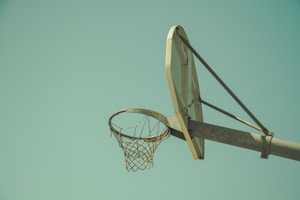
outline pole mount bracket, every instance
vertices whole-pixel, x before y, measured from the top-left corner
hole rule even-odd
[[[268,157],[270,153],[270,148],[273,136],[273,132],[271,135],[263,136],[261,136],[262,143],[262,147],[261,158],[268,159]]]

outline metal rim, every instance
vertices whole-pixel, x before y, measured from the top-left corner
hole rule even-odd
[[[115,113],[109,118],[108,122],[110,129],[112,132],[127,138],[132,139],[139,139],[150,142],[164,139],[168,137],[170,132],[167,118],[163,115],[157,112],[150,110],[138,108],[125,108],[127,109],[123,109]],[[167,128],[164,132],[157,136],[147,137],[136,137],[127,135],[120,132],[115,129],[112,124],[112,119],[118,115],[125,112],[130,113],[134,113],[147,115],[152,117],[163,123],[166,127]]]

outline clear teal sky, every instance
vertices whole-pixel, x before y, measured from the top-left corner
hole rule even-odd
[[[300,91],[299,77],[300,71],[300,0],[274,1],[123,1],[116,2],[96,0],[74,1],[68,0],[40,1],[36,0],[20,1],[0,0],[0,200],[31,200],[134,199],[138,200],[169,199],[175,200],[190,199],[270,199],[274,200],[291,199],[300,200],[300,162],[271,156],[266,160],[260,158],[260,153],[212,142],[206,140],[205,161],[194,161],[186,143],[172,137],[160,145],[154,157],[155,166],[149,170],[130,173],[125,170],[123,154],[115,139],[110,137],[107,121],[112,113],[124,107],[142,107],[157,111],[167,116],[174,116],[165,73],[165,47],[167,34],[171,26],[178,24],[183,26],[195,48],[251,110],[270,130],[275,132],[275,137],[300,143],[299,113]],[[242,117],[249,119],[200,65],[198,71],[202,97],[213,103]],[[243,130],[252,130],[204,107],[204,118],[206,122]]]

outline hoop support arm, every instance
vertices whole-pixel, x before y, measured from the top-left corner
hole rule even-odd
[[[263,158],[268,158],[268,155],[272,154],[273,155],[290,159],[300,161],[300,144],[294,142],[278,139],[271,136],[267,136],[251,133],[233,129],[223,127],[209,124],[201,122],[190,120],[189,123],[190,132],[192,137],[199,137],[213,141],[231,145],[252,150],[257,151],[262,153],[261,156]],[[171,134],[182,139],[180,136],[180,131],[177,129],[173,129],[170,126]]]
[[[257,134],[242,131],[223,127],[190,120],[189,125],[190,131],[192,136],[204,138],[210,140],[227,144],[248,149],[257,151],[262,152],[261,158],[267,158],[269,154],[287,158],[300,161],[300,144],[298,143],[283,140],[274,138],[271,136],[264,136]]]

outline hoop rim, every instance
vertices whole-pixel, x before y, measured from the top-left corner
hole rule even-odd
[[[163,139],[168,137],[170,132],[169,125],[167,118],[163,115],[157,112],[151,110],[139,108],[125,108],[112,114],[108,121],[108,122],[110,129],[112,132],[127,138],[132,139],[136,139],[143,140],[149,142]],[[116,116],[125,112],[130,113],[134,113],[147,115],[157,119],[157,120],[161,122],[165,125],[167,129],[162,133],[160,135],[149,137],[140,137],[130,136],[122,133],[118,131],[113,127],[112,123],[112,119]]]

